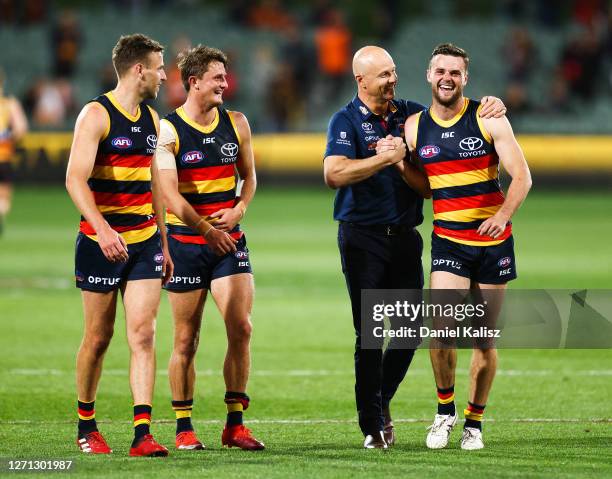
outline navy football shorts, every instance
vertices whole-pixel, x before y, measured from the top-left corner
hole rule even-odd
[[[78,234],[76,242],[75,268],[76,285],[79,289],[103,292],[111,291],[117,288],[126,281],[145,279],[162,279],[162,271],[163,257],[159,231],[147,240],[138,243],[128,244],[128,250],[129,258],[127,262],[110,262],[104,255],[98,243],[82,233]]]
[[[237,251],[228,253],[222,256],[216,255],[207,244],[200,244],[182,243],[170,236],[168,238],[171,257],[174,263],[174,273],[172,278],[165,288],[170,291],[185,291],[201,289],[209,289],[212,280],[227,276],[244,273],[252,273],[248,250],[244,233],[236,244]]]
[[[9,162],[0,162],[0,183],[13,183],[14,174],[13,165]]]
[[[513,235],[498,245],[486,246],[472,246],[451,241],[432,233],[431,271],[444,271],[468,278],[475,282],[486,284],[502,284],[517,278],[514,250]]]

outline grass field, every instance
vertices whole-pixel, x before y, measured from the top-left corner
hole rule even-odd
[[[397,423],[398,445],[390,451],[364,451],[355,419],[352,368],[353,337],[348,300],[340,268],[331,213],[333,192],[320,189],[268,190],[262,187],[245,220],[257,288],[254,312],[253,371],[248,391],[253,400],[245,418],[256,434],[266,442],[266,452],[252,453],[220,448],[220,434],[224,416],[222,366],[225,339],[223,326],[214,308],[207,308],[198,360],[199,373],[194,413],[195,426],[210,449],[202,452],[175,452],[167,459],[135,459],[126,457],[131,437],[131,403],[127,374],[128,354],[122,317],[118,317],[115,337],[107,355],[96,405],[100,428],[115,451],[110,457],[86,457],[76,451],[74,359],[82,328],[80,295],[73,285],[73,247],[78,216],[62,189],[19,189],[5,235],[0,241],[0,458],[61,458],[74,460],[77,474],[92,477],[364,477],[461,477],[471,473],[477,477],[612,477],[612,350],[509,350],[500,352],[500,368],[486,412],[485,450],[469,453],[458,448],[459,428],[454,432],[450,449],[430,452],[424,445],[425,430],[435,412],[435,391],[426,351],[420,351],[392,406]],[[519,278],[512,287],[537,288],[612,288],[611,194],[567,192],[563,193],[533,193],[515,219]],[[165,370],[173,339],[168,301],[163,296],[157,335],[158,375],[153,414],[153,431],[160,442],[173,446],[174,425]],[[456,390],[460,408],[466,399],[468,351],[461,352]],[[421,231],[426,240],[425,268],[429,262],[430,204],[426,203],[427,217]]]

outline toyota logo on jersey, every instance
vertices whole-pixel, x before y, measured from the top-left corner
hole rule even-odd
[[[462,139],[459,143],[460,148],[467,151],[473,151],[478,149],[482,147],[483,143],[483,140],[479,138],[475,137],[469,137]]]

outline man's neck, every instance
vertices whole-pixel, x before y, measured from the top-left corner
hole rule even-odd
[[[188,97],[182,107],[188,117],[197,123],[203,126],[208,126],[215,120],[216,110],[214,105],[202,104],[198,103],[196,99],[188,96]]]
[[[371,112],[375,114],[380,116],[384,116],[388,113],[389,109],[389,101],[385,100],[379,100],[360,93],[358,95],[359,99],[366,105]]]
[[[463,108],[465,101],[465,97],[461,96],[458,100],[451,105],[443,105],[437,102],[435,98],[433,99],[431,108],[436,117],[444,121],[450,120],[460,113]]]
[[[144,99],[139,93],[137,88],[121,81],[120,80],[115,89],[111,92],[115,98],[123,108],[125,111],[134,116],[138,114],[140,104]]]

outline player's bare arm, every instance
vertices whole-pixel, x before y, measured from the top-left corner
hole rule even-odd
[[[28,123],[27,118],[18,100],[14,98],[10,98],[9,103],[11,134],[14,141],[18,141],[21,140],[28,130]]]
[[[480,101],[482,106],[479,112],[479,116],[482,118],[500,118],[505,115],[507,110],[502,100],[496,97],[492,96],[484,96]]]
[[[163,198],[159,181],[159,173],[155,154],[152,161],[151,172],[152,206],[156,219],[156,223],[160,232],[162,250],[164,258],[162,265],[163,278],[161,284],[166,285],[172,277],[174,267],[169,250],[167,237],[167,233],[164,218],[164,207]],[[151,111],[155,125],[157,136],[159,139],[160,131],[160,125],[159,116],[155,110],[151,109]]]
[[[504,230],[507,223],[525,199],[532,185],[531,174],[523,153],[515,137],[508,119],[505,116],[501,118],[483,119],[483,125],[492,138],[501,163],[512,179],[504,202],[496,214],[484,221],[478,229],[479,234],[486,235],[496,238],[500,236]]]
[[[127,245],[123,238],[111,228],[97,208],[93,195],[87,183],[93,169],[99,142],[105,134],[108,124],[108,114],[103,107],[95,103],[89,103],[83,109],[77,119],[66,175],[66,188],[76,206],[87,221],[95,230],[98,244],[106,258],[112,262],[127,261],[128,257]]]
[[[235,227],[245,214],[248,207],[255,194],[256,186],[256,177],[254,157],[252,146],[250,126],[245,115],[239,112],[231,112],[234,118],[238,132],[240,144],[240,152],[237,160],[236,167],[239,176],[242,183],[242,188],[240,194],[240,201],[232,208],[224,208],[213,213],[210,217],[218,219],[214,224],[215,228],[225,232],[229,232]]]
[[[158,165],[159,179],[165,205],[182,221],[205,238],[213,251],[218,255],[222,255],[232,251],[236,251],[235,240],[225,232],[216,229],[196,212],[194,208],[186,201],[179,191],[178,176],[174,161],[174,154],[176,142],[165,142],[160,134],[160,141],[157,146],[156,155]]]
[[[402,147],[391,149],[371,157],[357,160],[347,158],[346,156],[333,155],[329,156],[324,159],[324,177],[326,184],[330,187],[335,189],[365,180],[384,168],[402,161],[406,153],[405,144],[402,151]]]

